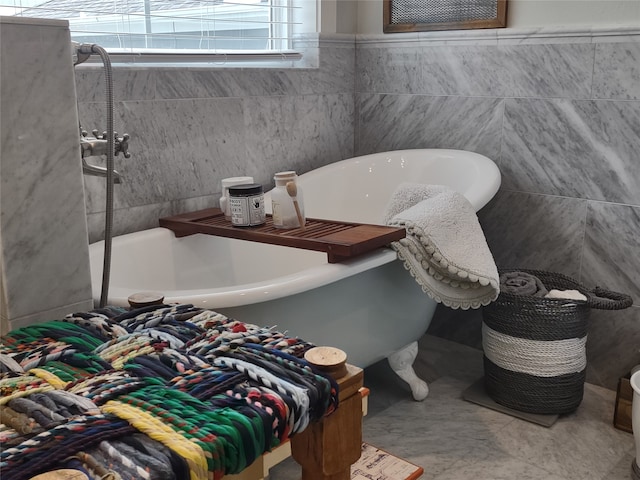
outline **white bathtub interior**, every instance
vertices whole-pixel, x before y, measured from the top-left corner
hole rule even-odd
[[[156,228],[113,238],[109,305],[128,307],[128,298],[131,294],[144,291],[153,291],[163,294],[167,302],[191,303],[206,308],[221,309],[271,301],[319,287],[396,260],[396,254],[390,249],[382,249],[341,263],[329,264],[326,253],[201,234],[178,238],[167,228]],[[90,251],[94,296],[99,297],[102,272],[103,241],[91,246]]]
[[[300,176],[298,182],[304,193],[306,214],[310,217],[375,224],[381,223],[383,213],[392,194],[400,183],[410,182],[446,185],[463,194],[467,198],[477,211],[491,199],[500,186],[500,173],[493,161],[482,155],[473,152],[444,149],[430,149],[426,155],[424,150],[408,150],[367,155],[325,166],[313,171],[312,175],[304,174]],[[264,204],[270,209],[268,196]]]
[[[114,283],[125,288],[139,288],[142,283],[151,289],[180,290],[188,291],[209,288],[213,289],[260,282],[273,279],[275,271],[280,276],[285,276],[326,263],[325,253],[245,241],[230,241],[226,238],[199,234],[187,236],[176,240],[172,232],[166,230],[141,232],[143,238],[123,236],[116,253],[113,257],[112,266],[115,276]],[[127,255],[119,255],[120,251],[126,251]],[[126,271],[126,275],[118,274]]]

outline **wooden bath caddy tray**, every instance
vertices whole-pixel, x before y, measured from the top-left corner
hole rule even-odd
[[[311,250],[327,252],[329,263],[335,263],[373,250],[405,237],[405,229],[380,225],[351,223],[318,219],[307,219],[305,228],[279,229],[273,226],[272,218],[269,214],[265,224],[253,227],[235,227],[224,216],[222,211],[216,207],[198,211],[159,219],[160,226],[172,230],[177,237],[200,233]]]

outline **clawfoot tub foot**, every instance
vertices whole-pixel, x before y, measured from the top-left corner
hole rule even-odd
[[[413,364],[417,356],[418,350],[418,341],[411,343],[400,350],[392,354],[388,358],[389,364],[394,372],[410,386],[413,396],[416,401],[421,401],[425,399],[429,392],[428,384],[417,376],[413,368]]]

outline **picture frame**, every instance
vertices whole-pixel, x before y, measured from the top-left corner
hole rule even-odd
[[[471,29],[506,28],[507,0],[383,0],[383,33],[395,33],[429,31],[446,30]]]

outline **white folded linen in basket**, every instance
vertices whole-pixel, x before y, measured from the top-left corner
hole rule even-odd
[[[405,227],[407,237],[391,244],[407,269],[426,293],[436,301],[454,309],[480,308],[496,299],[499,293],[499,277],[496,265],[472,205],[464,196],[447,186],[403,183],[394,191],[383,217],[383,222],[389,226]]]

